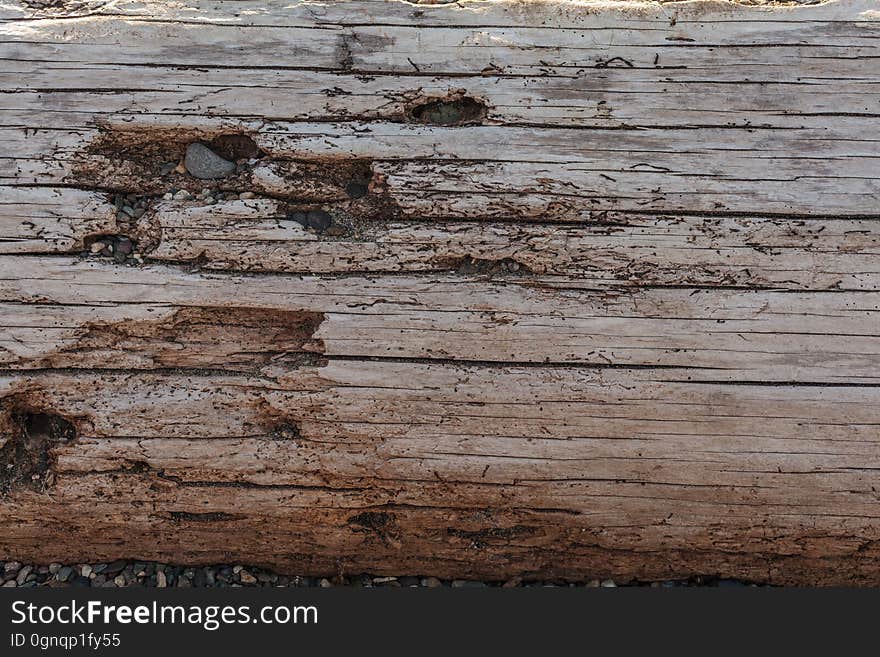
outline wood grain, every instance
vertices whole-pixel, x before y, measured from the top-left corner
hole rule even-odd
[[[704,575],[772,583],[877,585],[880,559],[880,324],[880,73],[876,66],[880,11],[871,0],[836,0],[816,5],[709,2],[461,2],[437,5],[385,0],[292,3],[119,0],[0,6],[0,466],[0,557],[63,562],[137,558],[186,563],[249,563],[301,574],[414,574],[446,577],[656,580]],[[197,180],[179,164],[193,141],[238,160],[236,172],[216,181]],[[73,433],[38,433],[37,416],[50,415]],[[320,209],[331,227],[307,227],[301,218]],[[123,241],[132,251],[114,259],[102,247]]]

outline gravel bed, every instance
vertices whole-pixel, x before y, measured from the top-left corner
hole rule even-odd
[[[399,577],[362,575],[331,578],[321,578],[280,575],[260,568],[238,565],[198,566],[177,566],[152,562],[118,560],[110,563],[33,565],[12,561],[0,562],[0,586],[8,588],[61,587],[81,587],[108,588],[138,586],[152,588],[235,587],[322,587],[347,586],[371,588],[376,587],[474,588],[497,587],[508,588],[529,587],[602,588],[615,588],[619,586],[645,586],[667,588],[690,586],[720,586],[743,587],[756,585],[744,582],[711,578],[696,578],[692,580],[626,584],[597,579],[577,584],[558,582],[538,582],[515,579],[505,582],[486,582],[463,580],[441,580],[434,577],[403,576]]]

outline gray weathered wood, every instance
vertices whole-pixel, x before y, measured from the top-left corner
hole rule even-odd
[[[587,3],[466,0],[439,5],[380,0],[289,2],[10,2],[0,7],[0,430],[0,557],[55,561],[145,558],[188,563],[247,562],[302,574],[377,573],[453,577],[653,580],[703,575],[800,584],[880,584],[880,397],[880,69],[876,67],[880,6],[872,0],[840,0],[809,6],[715,2]],[[215,181],[198,180],[180,164],[192,142],[202,142],[238,161],[237,173]],[[332,224],[321,230],[302,225],[304,213],[322,210]],[[439,102],[454,120],[439,119],[423,106]],[[50,415],[56,428],[45,434],[33,416]]]

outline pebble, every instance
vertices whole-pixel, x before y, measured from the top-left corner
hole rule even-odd
[[[174,196],[174,194],[170,192],[166,193],[162,196],[162,200],[168,201],[172,200]]]
[[[16,578],[16,582],[21,586],[26,581],[29,575],[33,569],[33,567],[28,565],[29,566],[23,566],[19,571]]]
[[[114,576],[118,574],[124,570],[128,563],[124,560],[116,560],[105,567],[102,572],[108,576]],[[130,248],[130,241],[129,246]]]
[[[198,143],[192,143],[187,148],[184,163],[187,171],[193,176],[200,179],[208,179],[223,178],[235,172],[236,164],[221,157],[202,144]]]
[[[368,189],[367,185],[356,181],[352,181],[347,184],[345,190],[350,199],[357,199],[366,196]]]
[[[256,198],[256,194],[252,192],[243,192],[238,195],[239,199],[245,200],[252,199]]]
[[[305,212],[296,211],[288,214],[288,219],[297,223],[305,227],[309,226],[308,218]]]
[[[132,253],[133,245],[130,239],[125,237],[117,238],[114,248],[114,253],[117,254],[127,255]],[[123,564],[119,566],[120,570],[124,567],[125,562],[113,562],[116,564],[120,563]]]
[[[332,223],[332,218],[330,214],[323,210],[312,210],[307,213],[308,226],[318,231],[323,231],[330,227]]]
[[[0,586],[9,588],[56,587],[120,587],[139,586],[163,588],[170,587],[185,588],[259,586],[270,587],[316,587],[329,588],[334,586],[377,587],[411,587],[438,588],[449,586],[456,588],[483,588],[499,586],[504,588],[533,587],[555,587],[618,588],[613,579],[594,579],[582,584],[532,581],[524,583],[520,577],[514,577],[505,582],[490,583],[472,580],[444,581],[435,577],[350,575],[333,579],[278,575],[270,571],[242,565],[221,565],[200,567],[167,565],[154,562],[130,561],[119,559],[108,563],[81,564],[74,566],[53,562],[48,565],[22,564],[18,562],[0,562]],[[739,580],[696,577],[686,581],[678,580],[637,584],[626,583],[621,586],[648,586],[655,588],[706,586],[739,587],[756,586]]]
[[[179,190],[174,194],[172,198],[179,201],[186,200],[190,200],[193,198],[191,193],[186,190]]]

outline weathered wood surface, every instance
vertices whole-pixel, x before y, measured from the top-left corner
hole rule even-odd
[[[880,584],[880,67],[880,4],[866,0],[840,0],[812,6],[684,3],[466,2],[439,5],[367,0],[329,3],[117,2],[9,2],[0,7],[0,462],[0,556],[44,561],[133,557],[182,562],[247,562],[299,573],[365,572],[490,578],[527,577],[650,579],[713,575],[779,583]],[[239,159],[237,173],[213,182],[174,169],[195,140]],[[306,229],[295,217],[321,208],[333,219],[329,230]],[[95,247],[122,239],[138,254],[109,259]]]

